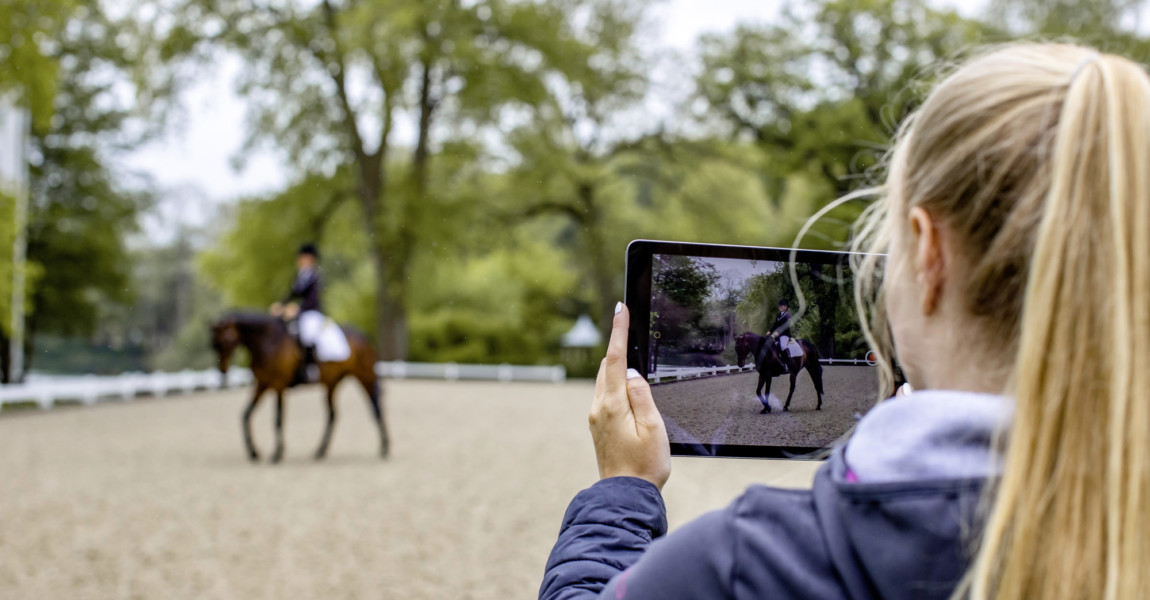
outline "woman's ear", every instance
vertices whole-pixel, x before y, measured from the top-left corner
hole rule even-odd
[[[929,213],[925,209],[916,206],[910,209],[908,217],[917,283],[920,290],[921,309],[924,315],[932,315],[937,309],[941,297],[946,274],[946,253],[944,248],[945,242],[940,230]]]

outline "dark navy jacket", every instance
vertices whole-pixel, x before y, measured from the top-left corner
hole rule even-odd
[[[863,422],[847,447],[838,449],[818,472],[812,490],[787,490],[754,485],[727,508],[707,514],[665,537],[667,522],[662,497],[652,484],[632,477],[602,480],[577,495],[566,512],[558,540],[548,560],[539,598],[568,600],[595,598],[642,600],[682,598],[799,598],[803,599],[948,598],[966,570],[977,531],[976,519],[983,483],[998,467],[989,449],[994,431],[1009,418],[1009,402],[999,397],[961,394],[966,408],[955,409],[953,394],[917,394],[918,404],[896,399],[879,405]]]
[[[780,313],[776,318],[770,329],[771,334],[791,336],[792,320],[792,316],[789,312]]]
[[[288,302],[296,299],[300,299],[300,312],[313,311],[323,312],[320,298],[322,287],[318,269],[314,268],[307,268],[299,271],[294,279],[289,293],[284,301]]]

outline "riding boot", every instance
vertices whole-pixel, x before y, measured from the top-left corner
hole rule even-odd
[[[309,382],[318,382],[320,378],[318,361],[315,346],[309,346],[304,348],[304,363],[306,375]]]
[[[789,364],[790,360],[790,356],[787,348],[779,344],[780,352],[780,356],[781,360],[779,361],[782,365],[784,374],[789,374],[790,366]]]
[[[313,382],[316,378],[312,377],[315,363],[314,354],[314,347],[304,346],[301,344],[300,348],[302,356],[295,373],[291,386],[301,385]]]

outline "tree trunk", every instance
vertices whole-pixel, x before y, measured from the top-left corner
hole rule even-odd
[[[818,350],[822,358],[835,358],[836,349],[835,338],[835,315],[839,302],[839,285],[823,280],[823,267],[819,265],[811,265],[808,274],[812,279],[812,289],[817,295],[815,302],[819,312],[818,334],[819,338]]]
[[[332,56],[316,55],[325,62],[334,57],[338,69],[330,71],[343,115],[343,122],[355,157],[358,174],[357,196],[360,202],[365,230],[369,239],[369,251],[376,276],[375,339],[379,358],[385,360],[406,359],[406,323],[401,291],[396,288],[389,261],[396,261],[402,266],[408,259],[407,252],[394,252],[380,227],[385,205],[387,156],[392,119],[394,90],[384,89],[385,97],[379,148],[372,154],[366,150],[348,94],[344,55],[339,43],[336,10],[329,0],[324,0],[322,6],[334,49]],[[392,218],[405,219],[405,213],[396,211]],[[408,228],[399,227],[400,235],[408,235]]]
[[[433,64],[431,58],[424,58],[422,66],[419,96],[419,117],[418,136],[413,156],[412,171],[413,192],[417,202],[423,202],[427,189],[427,171],[429,159],[429,135],[436,103],[432,98],[431,93]]]
[[[375,273],[375,288],[376,300],[374,310],[375,321],[374,334],[378,358],[382,360],[404,360],[406,356],[406,320],[401,299],[394,291],[391,281],[388,248],[378,225],[384,193],[381,175],[374,169],[360,169],[360,188],[358,196],[363,214],[363,221],[369,240],[369,254]]]
[[[602,227],[600,211],[595,202],[595,188],[590,184],[583,182],[578,185],[577,192],[580,202],[584,208],[587,219],[583,225],[587,242],[587,255],[590,260],[588,265],[593,285],[598,297],[599,325],[605,345],[610,336],[616,303],[622,300],[616,288],[617,275],[614,271],[614,263],[602,235]]]
[[[416,246],[411,227],[398,227],[390,257],[391,265],[385,264],[388,253],[381,252],[380,259],[377,263],[377,336],[381,358],[385,360],[406,360],[408,353],[408,324],[406,306],[403,300],[408,271]],[[419,95],[419,121],[417,142],[413,152],[409,198],[393,216],[406,224],[413,222],[412,207],[426,201],[428,185],[428,170],[430,159],[429,139],[436,103],[432,96],[432,81],[433,57],[425,56],[422,62]]]
[[[408,350],[408,332],[406,310],[402,302],[389,300],[381,304],[383,319],[380,334],[382,340],[380,345],[381,359],[386,360],[406,360]]]

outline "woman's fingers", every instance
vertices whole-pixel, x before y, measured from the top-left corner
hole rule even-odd
[[[638,426],[649,425],[653,423],[661,423],[662,419],[655,404],[649,383],[635,371],[636,377],[629,377],[627,384],[630,406]]]
[[[602,411],[606,392],[606,359],[602,359],[600,365],[596,378],[595,393],[590,410],[590,415],[593,418]]]
[[[616,306],[605,360],[606,374],[605,384],[608,392],[626,389],[626,372],[629,314],[626,307],[620,302]]]

